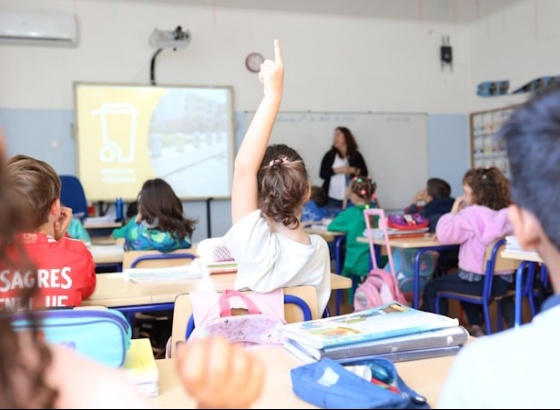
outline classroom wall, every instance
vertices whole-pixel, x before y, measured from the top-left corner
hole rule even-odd
[[[557,19],[560,14],[560,2],[553,0],[523,0],[511,2],[511,6],[504,8],[498,13],[486,13],[485,9],[489,2],[481,1],[481,15],[470,34],[472,85],[469,94],[471,112],[502,107],[523,102],[530,95],[522,94],[484,98],[476,96],[476,85],[483,81],[510,80],[510,91],[519,88],[534,79],[543,76],[560,76],[560,55],[554,51],[560,47],[560,26]]]
[[[9,154],[23,152],[49,161],[60,174],[75,170],[74,142],[72,138],[73,106],[72,85],[74,81],[132,83],[149,84],[150,61],[155,50],[149,47],[149,36],[154,28],[170,31],[179,25],[191,32],[192,41],[185,50],[164,50],[156,59],[156,80],[158,84],[211,85],[232,85],[234,89],[236,118],[245,111],[255,109],[263,93],[256,76],[245,69],[244,60],[249,52],[258,51],[272,58],[272,39],[279,38],[282,42],[286,67],[284,97],[281,109],[287,111],[335,111],[426,112],[430,116],[429,159],[446,156],[442,147],[463,150],[469,139],[464,125],[472,104],[472,42],[481,40],[474,32],[480,10],[473,9],[475,2],[450,2],[446,0],[424,0],[413,7],[402,7],[395,14],[395,0],[375,2],[384,18],[362,18],[334,15],[263,11],[191,6],[168,2],[79,0],[0,0],[0,10],[62,11],[76,14],[79,20],[80,44],[75,49],[5,45],[0,44],[0,125],[6,130]],[[216,201],[211,204],[212,235],[222,235],[231,225],[228,201]],[[208,231],[205,202],[185,203],[187,213],[200,219],[194,240],[204,239]],[[462,174],[470,163],[464,159],[456,161],[430,163],[430,169],[444,177]],[[454,56],[453,70],[441,68],[439,50],[443,34],[450,36]],[[439,144],[442,132],[437,125],[439,120],[448,123],[451,116],[456,122],[455,132],[446,133],[446,144]],[[237,122],[236,143],[240,142],[246,125]]]

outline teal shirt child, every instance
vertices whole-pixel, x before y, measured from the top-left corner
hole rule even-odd
[[[138,223],[133,218],[132,220],[133,224],[125,231],[125,239],[124,250],[156,250],[162,252],[170,252],[179,249],[191,248],[191,241],[188,236],[178,239],[173,236],[170,232],[157,229],[149,226],[144,222]]]
[[[67,230],[67,234],[72,238],[81,240],[85,242],[91,242],[91,238],[89,234],[82,223],[80,219],[73,217]]]
[[[128,229],[135,225],[136,225],[135,216],[131,217],[125,225],[119,228],[115,228],[112,232],[112,236],[116,239],[120,238],[124,238],[126,237],[126,233]]]

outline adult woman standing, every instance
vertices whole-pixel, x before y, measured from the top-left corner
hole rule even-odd
[[[335,128],[334,135],[333,144],[331,148],[323,157],[320,169],[320,176],[324,181],[322,187],[327,194],[328,198],[328,206],[332,208],[342,208],[344,198],[350,178],[357,176],[368,177],[368,170],[363,157],[358,150],[358,146],[352,132],[346,127],[340,126]]]

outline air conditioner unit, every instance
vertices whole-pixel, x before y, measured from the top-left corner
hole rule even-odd
[[[6,44],[59,46],[76,47],[78,39],[77,21],[73,14],[66,13],[32,12],[0,11],[0,42]]]

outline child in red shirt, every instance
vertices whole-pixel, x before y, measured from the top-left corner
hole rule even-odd
[[[30,271],[24,271],[3,264],[0,268],[0,308],[11,310],[21,310],[21,300],[17,297],[22,289],[35,286],[34,281],[38,279],[39,295],[34,301],[32,308],[69,307],[81,305],[82,300],[90,296],[95,289],[96,283],[95,264],[90,252],[82,241],[70,238],[65,235],[72,218],[72,209],[60,205],[61,182],[55,170],[48,163],[23,155],[17,155],[9,160],[7,167],[9,191],[24,216],[18,228],[26,253],[37,269],[38,277]],[[15,262],[20,259],[15,248],[7,251]]]

